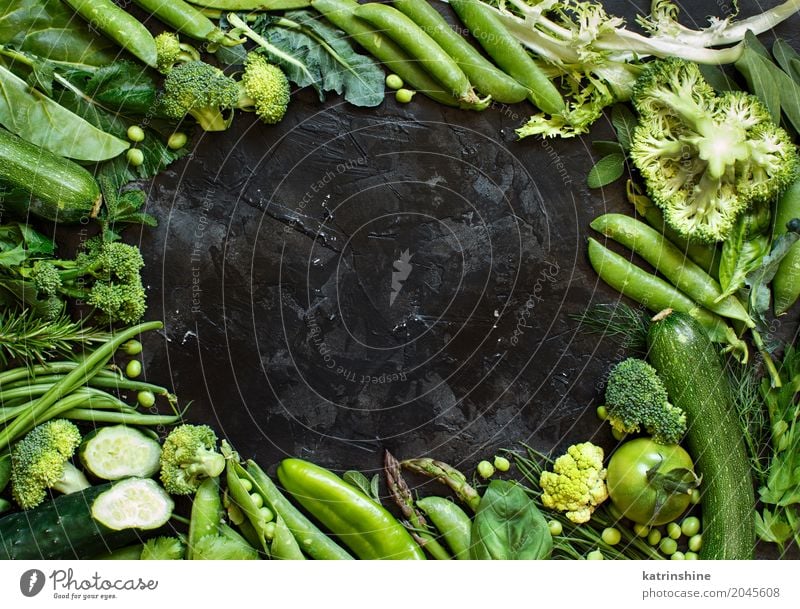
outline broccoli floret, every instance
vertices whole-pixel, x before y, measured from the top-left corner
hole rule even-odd
[[[246,111],[254,111],[259,118],[266,124],[276,124],[284,117],[290,100],[290,88],[288,80],[283,71],[277,66],[269,63],[263,55],[256,53],[250,53],[245,62],[245,69],[240,82],[240,97],[236,107]]]
[[[544,471],[540,477],[540,486],[542,490],[542,503],[545,507],[565,512],[568,519],[576,523],[584,523],[589,521],[596,507],[608,498],[608,492],[605,480],[607,471],[603,467],[604,452],[602,448],[589,442],[569,446],[567,453],[557,458],[553,464],[553,472]]]
[[[206,425],[183,424],[173,429],[165,440],[162,448],[160,477],[165,489],[171,494],[180,495],[193,494],[204,479],[218,477],[225,468],[225,458],[216,450],[217,437],[213,429]]]
[[[50,261],[41,260],[35,262],[31,271],[30,278],[39,294],[46,296],[54,296],[58,291],[62,284],[61,278],[57,269]]]
[[[164,74],[168,74],[176,64],[200,60],[200,55],[198,51],[190,45],[180,42],[178,35],[172,32],[163,32],[155,37],[157,56],[157,69]]]
[[[239,84],[232,78],[226,75],[219,69],[201,61],[192,61],[174,66],[165,79],[163,87],[164,91],[160,101],[161,108],[165,115],[174,119],[182,119],[187,115],[192,115],[204,131],[222,131],[228,128],[232,117],[232,112],[226,117],[225,112],[235,107],[239,97]]]
[[[738,216],[752,204],[770,199],[795,179],[798,167],[797,155],[788,133],[773,123],[767,109],[755,96],[742,92],[727,92],[717,95],[703,78],[696,64],[677,58],[669,58],[650,63],[635,85],[632,99],[639,116],[630,154],[633,161],[644,177],[651,198],[663,210],[667,223],[684,237],[709,242],[723,241],[727,238]]]
[[[35,507],[44,501],[48,488],[66,494],[82,490],[90,486],[84,474],[68,461],[81,442],[81,434],[74,424],[64,419],[54,419],[36,427],[15,445],[12,454],[12,495],[22,509],[29,509]]]
[[[682,409],[669,403],[667,391],[655,369],[642,359],[628,358],[615,366],[610,373],[605,393],[606,406],[608,413],[608,420],[614,429],[624,434],[639,432],[642,428],[661,444],[678,444],[686,431],[686,415]]]
[[[140,558],[142,560],[180,560],[184,558],[186,549],[181,539],[174,537],[161,536],[147,540],[143,546]]]

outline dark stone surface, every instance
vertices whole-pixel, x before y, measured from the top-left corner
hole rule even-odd
[[[333,98],[323,105],[305,90],[294,95],[288,116],[278,127],[263,126],[242,115],[229,132],[202,137],[193,156],[175,165],[154,182],[149,201],[161,225],[142,234],[151,297],[148,317],[165,319],[167,343],[150,336],[146,365],[149,376],[172,385],[184,401],[193,400],[191,418],[213,424],[244,454],[269,467],[288,454],[307,457],[334,469],[376,470],[384,447],[403,457],[431,455],[469,469],[499,448],[524,441],[546,451],[588,438],[611,448],[612,438],[593,413],[602,394],[597,384],[622,353],[613,342],[582,333],[569,315],[580,313],[589,302],[613,302],[620,297],[597,280],[584,255],[589,221],[603,211],[628,211],[621,182],[602,191],[586,189],[585,176],[593,162],[591,141],[610,138],[610,126],[602,120],[588,137],[569,140],[515,142],[514,131],[532,109],[524,105],[473,113],[444,108],[420,96],[404,107],[389,97],[378,109],[356,109]],[[411,255],[408,275],[391,301],[393,272],[404,251]],[[694,3],[690,16],[718,13],[716,2]],[[608,3],[614,11],[630,15],[633,6],[647,7],[649,2]],[[796,312],[780,328],[787,338],[796,331]]]

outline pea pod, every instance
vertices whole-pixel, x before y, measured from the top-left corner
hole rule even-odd
[[[233,459],[228,459],[226,467],[226,477],[228,492],[230,496],[243,513],[247,520],[251,525],[260,545],[265,553],[270,553],[269,541],[267,533],[268,524],[274,519],[274,513],[270,508],[264,509],[265,500],[256,489],[254,494],[254,485],[252,479],[243,467]]]
[[[450,0],[450,4],[460,18],[487,53],[501,69],[530,91],[529,98],[537,107],[549,114],[557,114],[565,110],[565,105],[562,95],[518,41],[512,36],[488,6],[477,0]]]
[[[430,75],[458,100],[468,103],[477,103],[479,99],[473,90],[467,77],[455,61],[425,32],[404,14],[389,6],[377,3],[369,3],[358,6],[355,10],[355,16],[366,21],[397,44],[414,60],[418,61]]]
[[[728,345],[727,349],[735,352],[742,363],[746,363],[748,359],[747,346],[723,320],[713,313],[699,306],[688,297],[660,278],[642,269],[623,257],[609,250],[591,237],[588,241],[588,252],[591,265],[602,280],[617,291],[639,303],[656,313],[669,308],[689,315],[698,321],[714,341]]]
[[[208,535],[216,535],[218,526],[221,520],[222,510],[222,504],[219,492],[219,484],[217,478],[208,478],[200,484],[193,498],[186,555],[187,559],[192,560],[195,546],[200,539]]]
[[[424,513],[441,534],[456,559],[463,560],[469,559],[470,541],[470,535],[472,523],[468,515],[455,503],[442,497],[430,496],[418,500],[416,504]]]
[[[800,243],[795,243],[783,259],[772,281],[772,287],[774,295],[774,309],[776,315],[784,315],[800,296]],[[787,189],[779,199],[776,212],[773,239],[787,232],[787,223],[794,218],[800,218],[800,180],[797,180]]]
[[[309,462],[294,458],[282,460],[278,468],[278,478],[284,487],[306,510],[344,543],[361,559],[391,559],[424,560],[424,553],[408,532],[388,511],[368,498],[364,493],[345,482],[332,472]]]
[[[491,96],[493,100],[503,103],[515,103],[523,101],[529,94],[529,90],[497,68],[482,55],[462,36],[452,28],[437,10],[432,7],[427,0],[395,0],[393,4],[401,12],[411,19],[431,37],[449,56],[453,58],[474,86],[484,94]]]
[[[240,44],[240,40],[229,37],[198,9],[182,0],[134,0],[135,3],[178,32],[196,40],[206,41],[213,44],[222,44],[226,46],[232,46]]]
[[[205,8],[217,10],[230,11],[265,11],[263,10],[275,11],[305,8],[310,4],[309,0],[190,0],[192,4]]]
[[[154,38],[143,24],[116,4],[111,0],[64,0],[69,6],[96,29],[106,35],[121,47],[135,56],[149,66],[155,68],[157,64],[157,53]]]
[[[719,284],[687,257],[655,229],[629,216],[622,214],[604,214],[593,221],[590,226],[595,230],[623,245],[644,259],[663,275],[679,290],[707,309],[721,316],[745,322],[749,327],[753,327],[754,323],[741,303],[734,295],[717,302],[722,293]]]

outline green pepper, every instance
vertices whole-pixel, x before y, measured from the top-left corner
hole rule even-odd
[[[361,559],[399,559],[424,560],[424,553],[408,532],[387,510],[330,471],[304,460],[289,458],[280,463],[277,473],[281,484],[307,511],[333,533]]]

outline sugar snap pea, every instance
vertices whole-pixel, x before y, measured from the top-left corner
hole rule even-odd
[[[557,114],[565,109],[563,97],[555,86],[517,40],[513,38],[489,7],[477,0],[450,0],[450,4],[462,22],[499,67],[518,82],[530,90],[529,98],[535,105],[548,114]]]
[[[468,515],[455,503],[443,497],[431,496],[417,500],[416,504],[424,513],[441,534],[456,559],[468,561],[470,544],[472,523]]]
[[[218,479],[214,478],[208,478],[201,483],[193,496],[186,555],[187,559],[193,559],[195,545],[205,536],[217,534],[217,527],[220,522],[222,513],[222,502],[220,496]]]
[[[178,32],[196,40],[205,41],[214,44],[221,44],[227,46],[232,46],[240,44],[240,40],[228,36],[197,8],[181,0],[134,0],[135,3]]]
[[[456,98],[467,103],[477,103],[479,99],[462,69],[436,42],[407,16],[390,6],[372,2],[360,5],[355,10],[356,17],[365,20],[380,32],[391,39],[424,68],[442,87]]]
[[[121,8],[111,0],[64,0],[69,6],[91,25],[114,41],[123,48],[151,67],[157,67],[157,53],[154,38],[141,22]]]
[[[394,0],[393,5],[401,12],[411,19],[431,37],[447,53],[453,58],[466,75],[475,88],[495,101],[503,103],[515,103],[523,101],[529,94],[528,89],[497,68],[475,49],[466,39],[453,29],[436,9],[426,0]]]
[[[795,243],[781,262],[772,282],[775,315],[784,315],[800,296],[800,243]],[[773,238],[787,232],[787,223],[794,218],[800,218],[800,180],[797,180],[783,193],[778,202],[775,218]]]

